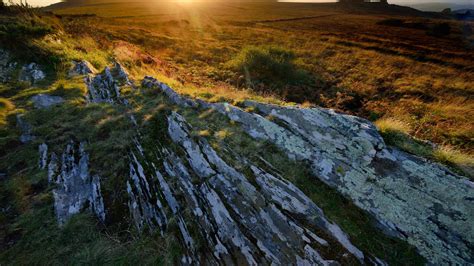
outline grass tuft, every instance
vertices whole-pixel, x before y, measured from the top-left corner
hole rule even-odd
[[[227,63],[227,66],[245,78],[246,86],[254,88],[259,83],[263,83],[268,86],[278,89],[287,85],[307,84],[311,79],[310,75],[296,64],[296,60],[297,58],[295,52],[286,48],[275,46],[247,46],[249,47],[244,47],[236,57]]]

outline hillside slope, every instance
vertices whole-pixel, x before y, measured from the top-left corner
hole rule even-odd
[[[442,165],[387,145],[375,126],[368,120],[323,108],[292,105],[271,98],[261,102],[246,100],[230,103],[223,99],[209,101],[177,93],[187,85],[155,72],[147,66],[129,68],[115,58],[99,43],[66,34],[62,17],[19,9],[1,17],[6,26],[0,36],[10,41],[0,50],[1,140],[0,180],[1,236],[0,263],[5,264],[194,264],[309,264],[313,265],[342,264],[468,264],[473,262],[472,249],[474,183]]]

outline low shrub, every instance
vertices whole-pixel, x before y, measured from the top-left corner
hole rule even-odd
[[[288,85],[301,85],[310,83],[311,79],[310,75],[296,64],[296,54],[292,51],[284,48],[272,46],[251,46],[243,48],[241,52],[232,60],[227,63],[228,67],[244,77],[247,86],[256,89],[263,90],[269,87],[273,89],[280,89]]]

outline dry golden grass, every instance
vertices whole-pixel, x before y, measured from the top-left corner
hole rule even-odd
[[[267,3],[228,3],[224,4],[202,3],[187,4],[179,3],[105,3],[54,10],[59,14],[97,14],[97,17],[63,17],[66,32],[78,39],[84,38],[88,41],[78,45],[95,49],[99,48],[125,63],[135,77],[139,79],[145,75],[154,75],[176,88],[179,92],[212,101],[228,100],[234,102],[249,98],[267,102],[283,103],[290,101],[332,108],[374,120],[382,117],[395,118],[412,127],[411,134],[420,139],[425,139],[471,153],[474,149],[474,125],[470,118],[473,114],[474,75],[473,70],[474,57],[469,46],[474,37],[463,34],[461,22],[440,20],[414,16],[408,17],[373,12],[369,14],[337,8],[333,5],[306,5]],[[225,67],[226,63],[235,58],[245,46],[275,45],[296,52],[299,64],[318,80],[314,86],[289,87],[285,92],[266,91],[257,93],[236,82],[238,75]],[[428,34],[426,30],[381,25],[377,23],[388,18],[399,18],[411,23],[420,23],[428,27],[445,21],[451,25],[452,33],[444,37],[435,37]],[[89,43],[92,38],[96,44]]]

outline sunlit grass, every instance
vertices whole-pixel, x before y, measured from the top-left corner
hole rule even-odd
[[[434,160],[449,166],[469,177],[474,179],[474,157],[470,154],[460,151],[452,147],[444,145],[434,145],[411,137],[412,130],[409,125],[409,124],[400,120],[392,118],[384,118],[375,122],[375,124],[388,145],[392,145],[413,154]]]

